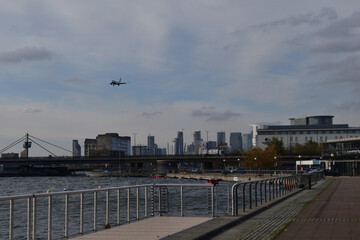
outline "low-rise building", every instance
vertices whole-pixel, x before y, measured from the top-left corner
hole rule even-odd
[[[332,139],[341,139],[359,137],[360,135],[360,127],[349,127],[348,124],[333,124],[333,116],[325,115],[320,115],[318,116],[310,116],[302,118],[290,118],[290,125],[273,125],[253,127],[253,135],[255,146],[262,148],[266,148],[268,142],[270,142],[274,137],[282,142],[285,149],[289,149],[293,147],[297,144],[304,144],[310,141],[318,143],[322,143]]]
[[[105,134],[101,134],[96,137],[96,139],[85,139],[84,148],[85,156],[90,157],[94,156],[99,157],[114,157],[119,156],[120,153],[123,156],[131,156],[131,138],[127,136],[120,136],[116,133],[107,133]]]

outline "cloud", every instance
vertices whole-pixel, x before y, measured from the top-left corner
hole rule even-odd
[[[354,38],[352,39],[343,39],[329,42],[320,44],[316,46],[311,49],[311,52],[316,53],[341,53],[341,52],[345,53],[349,53],[353,52],[358,51],[360,50],[360,42],[359,38]]]
[[[359,111],[360,109],[360,102],[357,102],[353,101],[351,102],[347,102],[340,104],[338,104],[334,107],[339,110],[355,111]]]
[[[91,81],[89,80],[83,79],[79,77],[72,77],[68,78],[64,80],[62,80],[66,83],[86,83]]]
[[[28,110],[27,108],[25,112],[31,114],[43,112],[42,111],[41,109],[36,109],[28,108]]]
[[[143,117],[153,117],[158,115],[162,115],[162,112],[155,112],[147,113],[149,112],[145,112],[140,115]]]
[[[266,23],[254,26],[255,29],[258,29],[266,31],[271,29],[274,28],[282,26],[290,26],[292,27],[305,24],[312,25],[318,25],[325,21],[331,21],[337,19],[337,14],[335,10],[331,8],[323,8],[320,12],[316,14],[312,13],[300,14],[301,15],[292,16],[284,18],[268,23]]]
[[[212,110],[214,108],[210,107],[205,107],[205,108],[194,110],[191,112],[191,116],[196,117],[206,117],[206,121],[226,121],[236,117],[241,116],[241,114],[240,113],[236,113],[228,110],[222,113],[221,112],[217,112]]]
[[[336,62],[326,62],[310,66],[308,74],[326,74],[327,78],[326,83],[353,83],[360,85],[360,56],[352,55],[340,61]]]
[[[347,53],[356,51],[360,51],[360,12],[356,12],[351,15],[340,20],[333,22],[326,27],[314,33],[314,36],[321,38],[321,40],[319,44],[309,50],[313,53],[327,53],[331,54],[336,53]]]
[[[317,36],[329,38],[335,38],[340,37],[342,38],[354,36],[359,34],[360,20],[360,11],[356,11],[358,12],[355,12],[350,16],[334,22],[326,27],[320,30],[315,33]]]
[[[0,52],[0,63],[16,63],[33,61],[37,61],[52,60],[53,54],[52,52],[44,48],[32,47],[23,47],[25,48],[20,48],[13,51],[4,52]]]

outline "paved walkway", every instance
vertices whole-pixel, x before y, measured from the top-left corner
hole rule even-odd
[[[248,239],[275,239],[279,240],[298,239],[359,239],[360,233],[360,177],[338,177],[332,178],[328,177],[325,181],[320,181],[309,190],[298,190],[298,191],[266,205],[245,213],[241,216],[236,217],[230,216],[225,216],[213,219],[205,218],[200,218],[174,217],[173,219],[182,223],[172,223],[170,219],[163,217],[153,218],[122,226],[109,230],[84,236],[76,239],[144,239],[188,240],[192,239],[195,240],[222,240],[229,239],[233,240]],[[145,224],[148,221],[159,220],[158,225],[147,228]],[[135,235],[140,233],[140,229],[144,229],[145,235]],[[132,227],[134,230],[127,230],[126,227]],[[190,219],[195,220],[192,223]],[[116,230],[122,228],[122,230]]]
[[[287,239],[359,239],[360,233],[360,208],[360,178],[338,177],[340,178],[327,178],[327,180],[320,181],[309,190],[299,190],[297,193],[279,200],[269,205],[261,207],[238,217],[226,216],[218,218],[176,234],[167,237],[166,240],[186,240],[190,239],[197,240],[222,240],[229,239],[233,240],[254,239]]]
[[[295,217],[292,221],[276,239],[282,240],[293,239],[360,239],[360,178],[356,177],[340,177],[334,179],[333,183],[303,210],[300,214]]]
[[[208,221],[213,218],[199,217],[155,217],[128,224],[102,231],[85,235],[73,239],[77,240],[154,240],[162,238],[175,233]]]

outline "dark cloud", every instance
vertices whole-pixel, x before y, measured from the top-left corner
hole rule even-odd
[[[158,115],[162,115],[162,112],[154,112],[150,113],[147,112],[143,113],[140,115],[143,117],[153,117]]]
[[[343,103],[335,106],[335,108],[339,110],[354,111],[359,111],[360,109],[360,102],[357,102],[353,101],[351,102]]]
[[[229,111],[229,110],[222,113],[216,112],[212,110],[213,108],[203,108],[201,109],[192,111],[191,116],[196,117],[206,117],[206,121],[224,121],[228,120],[232,118],[242,116],[240,115],[242,114]]]
[[[342,39],[325,43],[323,43],[320,45],[316,46],[311,49],[311,52],[316,53],[339,53],[344,52],[342,53],[359,51],[360,49],[360,39],[358,38],[355,38],[351,39]]]
[[[334,38],[339,38],[337,37],[344,38],[354,36],[355,36],[359,33],[357,31],[360,27],[360,12],[358,11],[354,13],[349,17],[345,18],[344,18],[340,20],[336,21],[324,28],[317,32],[316,35],[321,36],[319,37]]]
[[[83,83],[90,82],[90,80],[83,79],[79,77],[70,77],[72,78],[65,79],[64,82],[67,83]]]
[[[33,109],[29,108],[28,110],[27,108],[25,112],[28,113],[32,114],[35,113],[39,113],[43,111],[39,109]]]
[[[23,47],[25,48],[20,48],[13,51],[4,52],[0,52],[0,63],[17,63],[29,61],[37,61],[52,60],[53,54],[52,52],[44,48],[30,47]]]
[[[309,70],[308,74],[325,74],[327,77],[326,83],[350,83],[360,85],[360,56],[353,56],[346,57],[346,58],[340,61],[336,62],[327,62],[311,66]]]
[[[266,30],[264,31],[270,30],[277,27],[284,26],[290,26],[292,27],[305,24],[312,25],[318,25],[324,22],[335,20],[337,19],[337,13],[331,8],[323,8],[320,12],[315,14],[313,13],[301,14],[296,16],[292,16],[274,21],[272,22],[254,26],[255,29]]]
[[[314,46],[311,50],[312,53],[348,53],[358,51],[360,50],[360,31],[359,33],[360,25],[360,12],[355,12],[350,16],[337,21],[332,22],[331,24],[315,33],[314,35],[321,38],[321,44]]]

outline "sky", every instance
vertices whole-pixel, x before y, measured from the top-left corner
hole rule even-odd
[[[215,141],[217,131],[225,131],[228,139],[231,132],[251,133],[250,124],[289,124],[289,118],[317,115],[334,115],[334,123],[360,126],[360,98],[360,0],[306,0],[300,1],[278,0],[131,0],[127,1],[115,0],[10,1],[2,0],[0,7],[0,150],[27,133],[33,136],[71,150],[72,139],[78,139],[82,146],[85,138],[94,138],[99,134],[114,132],[122,136],[136,136],[136,144],[147,145],[147,135],[155,135],[155,141],[161,148],[172,144],[178,130],[184,132],[184,141],[191,144],[193,131],[202,131],[202,138]],[[128,84],[119,86],[108,85],[109,81],[121,78]],[[31,149],[30,155],[48,155],[37,149]],[[13,148],[10,152],[21,151],[21,145]],[[67,151],[58,154],[68,155]]]

